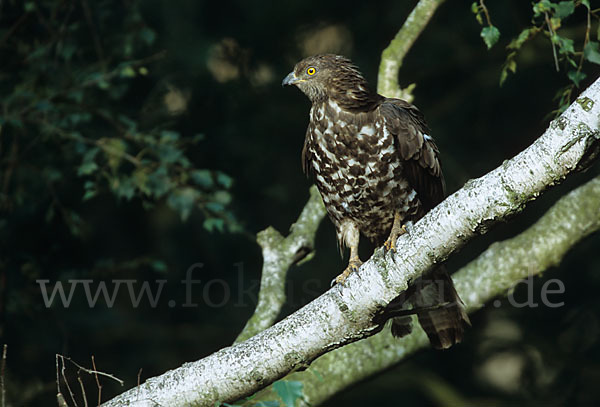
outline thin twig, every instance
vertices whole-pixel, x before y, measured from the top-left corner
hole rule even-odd
[[[135,398],[139,398],[139,393],[141,380],[142,368],[140,368],[137,375],[137,397]]]
[[[109,378],[119,383],[120,385],[124,385],[124,381],[118,378],[111,374],[96,370],[86,368],[80,365],[71,359],[71,358],[60,355],[62,358],[70,362],[74,365],[79,369],[91,375],[96,374]]]
[[[16,136],[13,140],[7,161],[7,167],[4,171],[4,174],[2,184],[2,191],[4,195],[8,195],[8,193],[13,172],[17,166],[17,164],[19,153],[19,148],[18,139]]]
[[[94,355],[91,356],[91,357],[93,369],[94,369],[94,375],[96,382],[98,390],[98,399],[97,404],[99,407],[101,403],[101,399],[102,387],[99,381]]]
[[[59,368],[59,355],[57,354],[55,359],[56,367],[56,379],[57,391],[57,395],[61,395],[60,383]]]
[[[1,48],[4,44],[10,37],[29,17],[31,13],[24,13],[19,18],[9,29],[2,37],[0,40],[0,46]]]
[[[75,407],[79,406],[78,405],[75,399],[75,396],[72,390],[66,377],[65,357],[61,355],[57,354],[57,358],[58,356],[60,358],[62,363],[61,374],[67,388],[72,401]]]
[[[5,407],[6,406],[6,402],[5,379],[5,371],[7,356],[7,344],[4,344],[3,347],[2,357],[0,369],[0,390],[1,394],[0,405],[1,407]]]
[[[39,0],[34,0],[35,4],[34,10],[39,19],[40,24],[45,27],[49,34],[50,34],[49,37],[55,37],[56,35],[57,34],[52,25],[46,17],[42,12],[42,9],[39,4]]]
[[[97,140],[91,139],[75,134],[64,131],[62,128],[55,126],[50,123],[46,121],[40,121],[40,123],[50,128],[58,134],[64,137],[80,141],[86,144],[93,145],[100,148],[106,153],[117,156],[124,159],[128,161],[137,167],[141,166],[140,160],[130,154],[105,144],[101,140]]]
[[[552,28],[550,20],[547,13],[544,13],[546,22],[551,36],[550,38],[552,47],[556,71],[559,72],[560,68],[559,67],[559,63],[555,43],[553,42],[553,38],[555,34]]]
[[[58,52],[60,51],[62,44],[60,41],[62,39],[67,27],[67,24],[72,14],[75,9],[75,5],[73,0],[69,1],[69,7],[59,28],[57,32],[57,36],[55,40],[56,44],[56,52],[55,57],[58,57]]]
[[[484,0],[480,0],[480,7],[484,14],[486,18],[487,22],[489,26],[493,26],[492,22],[491,21],[490,15],[487,8],[484,3]]]
[[[81,378],[80,373],[82,371],[78,371],[77,374],[77,379],[79,383],[82,394],[82,396],[84,403],[84,407],[88,407],[87,396],[86,397],[85,387]]]
[[[103,48],[98,34],[97,29],[94,23],[91,9],[87,0],[81,0],[81,2],[85,17],[87,23],[93,40],[95,50],[100,63],[104,66],[105,61]]]
[[[585,53],[585,49],[590,39],[591,21],[591,14],[589,9],[588,8],[587,17],[587,23],[584,41],[583,48],[580,58],[579,65],[577,71],[578,73],[581,72],[584,61]]]

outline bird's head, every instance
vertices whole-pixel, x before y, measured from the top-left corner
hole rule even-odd
[[[371,99],[373,95],[368,88],[368,84],[356,66],[348,59],[342,56],[331,54],[323,54],[305,58],[296,64],[293,71],[284,78],[282,85],[296,85],[302,92],[306,94],[313,103],[330,98],[342,102],[347,101],[355,104],[366,99]]]

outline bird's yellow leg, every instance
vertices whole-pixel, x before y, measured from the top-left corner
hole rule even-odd
[[[389,236],[385,242],[384,247],[386,251],[392,250],[396,251],[396,242],[399,236],[403,235],[403,234],[407,233],[406,226],[402,224],[402,221],[400,217],[400,214],[396,211],[394,215],[394,219],[391,231]]]
[[[350,257],[348,265],[345,270],[332,281],[332,283],[339,284],[344,284],[345,281],[350,274],[358,271],[363,262],[360,259],[358,253],[358,241],[356,244],[350,246]]]

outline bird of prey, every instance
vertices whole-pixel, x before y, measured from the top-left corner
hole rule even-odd
[[[397,237],[406,232],[406,228],[444,199],[445,189],[438,149],[421,112],[413,105],[403,100],[383,97],[372,90],[358,69],[349,59],[339,55],[325,54],[305,58],[296,64],[293,71],[284,78],[282,85],[296,85],[311,100],[310,118],[302,153],[303,172],[313,174],[329,216],[335,227],[340,248],[350,247],[349,265],[336,279],[336,283],[343,283],[350,273],[357,271],[362,263],[357,252],[361,233],[377,245],[384,244],[386,250],[395,250]],[[447,348],[462,340],[465,325],[470,323],[446,269],[442,266],[434,269],[411,286],[397,305],[404,309],[408,304],[412,305],[420,323],[435,348]],[[393,318],[392,333],[396,336],[403,336],[411,331],[410,317]]]

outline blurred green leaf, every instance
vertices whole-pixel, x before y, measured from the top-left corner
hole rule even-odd
[[[554,15],[556,18],[563,19],[569,16],[574,13],[575,9],[575,2],[571,0],[572,1],[562,1],[560,2],[554,7],[555,13]]]
[[[553,3],[552,3],[548,0],[542,0],[538,2],[533,4],[533,7],[534,17],[538,17],[547,12],[551,12],[553,7]]]
[[[130,66],[126,66],[121,70],[120,75],[121,77],[128,78],[132,78],[136,76],[137,74],[135,70]]]
[[[196,201],[200,197],[200,193],[196,190],[192,188],[187,187],[183,188],[176,189],[170,194],[167,200],[167,204],[173,209],[179,213],[182,221],[186,221],[195,205]]]
[[[183,156],[183,152],[176,146],[172,144],[160,144],[158,148],[159,160],[164,164],[170,164],[175,163],[181,160]]]
[[[207,231],[212,232],[216,229],[220,232],[223,232],[224,228],[224,220],[219,218],[208,218],[203,221],[203,226]]]
[[[584,49],[584,58],[590,62],[597,64],[600,64],[600,46],[599,42],[591,41],[586,44],[586,45]]]
[[[156,198],[160,198],[172,189],[174,185],[168,175],[166,167],[162,166],[155,171],[149,174],[148,173],[146,185],[151,194]]]
[[[92,161],[88,162],[85,162],[81,164],[78,168],[77,173],[79,176],[89,175],[96,171],[98,167],[96,163]]]
[[[166,273],[168,270],[168,268],[165,262],[160,260],[154,260],[151,262],[151,266],[154,271],[161,273]]]
[[[507,59],[504,64],[501,72],[500,81],[500,86],[502,86],[508,76],[508,72],[516,73],[517,65],[517,64],[514,58],[516,57],[516,52],[511,52],[507,57]]]
[[[126,116],[121,114],[118,117],[119,122],[125,124],[130,132],[136,132],[137,130],[137,122],[131,119]]]
[[[92,198],[97,195],[96,184],[90,180],[86,180],[84,184],[84,189],[85,191],[83,197],[82,196],[82,201],[86,201]]]
[[[213,187],[214,183],[213,179],[212,172],[208,170],[203,169],[201,170],[194,170],[189,173],[191,177],[193,182],[202,187],[208,189]]]
[[[289,381],[281,380],[273,383],[273,387],[278,395],[282,400],[287,407],[294,407],[297,400],[303,396],[303,383],[298,381]]]
[[[147,27],[144,27],[140,32],[140,37],[141,37],[143,41],[145,41],[147,45],[152,45],[156,39],[156,35],[154,31]]]
[[[217,172],[217,182],[228,190],[233,184],[233,179],[229,176],[226,174],[221,172]]]
[[[471,5],[471,12],[475,14],[478,14],[479,10],[479,6],[477,2],[473,2]]]
[[[230,193],[226,191],[216,191],[214,194],[214,201],[219,203],[223,205],[227,205],[231,202],[232,198]]]
[[[113,191],[117,197],[122,198],[129,200],[133,198],[136,191],[136,187],[134,181],[129,177],[114,178],[111,186]]]
[[[89,175],[96,171],[99,167],[94,160],[99,150],[96,146],[87,150],[83,156],[82,163],[78,169],[78,175],[81,176],[85,175]]]
[[[205,208],[215,213],[219,213],[224,211],[225,208],[223,204],[216,202],[208,202],[204,204]]]
[[[567,73],[568,78],[578,87],[580,86],[580,82],[586,78],[586,74],[582,72],[573,70],[572,70]]]
[[[178,132],[170,130],[162,130],[160,134],[160,142],[163,143],[172,143],[177,141],[180,139],[180,135]]]
[[[525,28],[527,29],[523,29],[517,38],[512,40],[510,44],[509,43],[508,48],[518,50],[516,49],[520,49],[524,42],[526,42],[536,31],[535,29],[531,28]]]
[[[110,83],[106,80],[104,79],[100,79],[97,83],[98,88],[103,89],[101,90],[106,90],[110,87]]]
[[[92,189],[85,191],[83,196],[81,200],[86,201],[96,196],[97,195],[97,191]]]
[[[488,27],[484,27],[481,31],[481,36],[483,39],[488,49],[488,50],[492,48],[494,44],[498,41],[500,37],[500,33],[498,29],[494,26],[486,26]]]
[[[70,61],[77,50],[77,46],[72,42],[68,41],[63,43],[62,43],[60,47],[59,53],[65,61]]]
[[[574,40],[564,37],[558,35],[558,34],[554,33],[551,37],[551,41],[559,47],[559,52],[562,54],[572,54],[575,52],[574,47]]]
[[[127,145],[122,139],[114,137],[109,138],[104,138],[100,140],[100,144],[105,155],[109,165],[113,171],[117,170],[121,162],[126,151]]]
[[[475,15],[476,19],[480,25],[483,25],[483,19],[481,15],[479,4],[477,2],[473,2],[471,5],[471,12]]]

